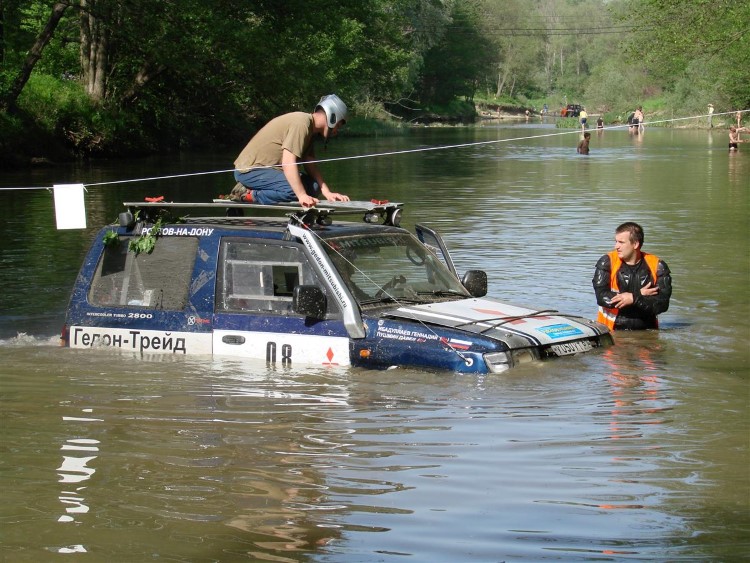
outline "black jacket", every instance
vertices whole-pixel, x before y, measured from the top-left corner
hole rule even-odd
[[[617,274],[617,281],[620,292],[631,292],[634,297],[634,303],[630,306],[620,309],[615,322],[615,330],[620,329],[638,330],[658,327],[656,316],[668,310],[670,300],[672,292],[672,282],[669,268],[664,261],[659,259],[657,269],[657,286],[660,292],[653,296],[644,296],[640,294],[640,289],[652,281],[651,273],[645,260],[641,261],[632,267],[623,262]],[[611,307],[611,299],[617,294],[610,289],[611,262],[609,255],[605,254],[599,260],[596,265],[594,276],[592,281],[598,305],[605,307]]]

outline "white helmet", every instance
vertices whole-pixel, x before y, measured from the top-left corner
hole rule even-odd
[[[347,107],[343,101],[335,94],[322,96],[315,109],[323,109],[327,118],[327,124],[330,129],[334,129],[337,124],[346,120],[347,116]]]

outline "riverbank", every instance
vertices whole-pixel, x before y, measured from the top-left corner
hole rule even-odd
[[[118,135],[116,131],[94,131],[85,127],[79,130],[61,125],[45,127],[27,115],[10,116],[0,112],[0,169],[10,170],[31,167],[53,166],[79,160],[92,160],[110,158],[122,159],[159,154],[169,154],[184,150],[197,150],[209,146],[213,149],[241,149],[257,127],[248,123],[238,128],[242,133],[235,132],[228,136],[208,139],[188,139],[178,136],[168,139],[157,139],[143,131],[133,128]],[[395,120],[387,121],[376,119],[355,117],[348,122],[341,137],[378,137],[402,135],[409,125]]]
[[[0,111],[0,169],[14,169],[55,165],[83,159],[127,158],[159,154],[168,154],[182,150],[197,150],[209,146],[213,149],[230,149],[242,146],[259,126],[246,120],[231,127],[217,128],[210,134],[200,135],[193,131],[170,130],[164,131],[144,123],[135,115],[112,114],[103,109],[93,109],[85,105],[68,104],[45,112],[24,111],[11,115]],[[471,102],[457,101],[446,106],[421,108],[393,114],[380,108],[378,112],[362,111],[363,115],[357,115],[356,108],[341,137],[373,137],[402,135],[410,128],[416,126],[456,126],[469,125],[481,120],[533,121],[543,117],[535,106],[527,107],[519,103],[484,101]],[[707,116],[689,118],[675,117],[672,110],[646,108],[646,123],[651,127],[664,127],[690,129],[710,129]],[[606,126],[626,124],[629,111],[589,113],[592,124],[600,114]],[[577,126],[577,118],[561,118],[557,112],[548,112],[544,118],[554,118],[558,127],[568,128]],[[727,128],[734,123],[732,114],[713,116],[713,129]]]

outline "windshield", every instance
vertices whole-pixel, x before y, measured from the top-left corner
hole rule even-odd
[[[329,256],[356,299],[363,305],[391,301],[428,302],[459,297],[469,297],[468,292],[439,259],[408,233],[381,233],[377,234],[365,234],[327,239],[322,242]]]

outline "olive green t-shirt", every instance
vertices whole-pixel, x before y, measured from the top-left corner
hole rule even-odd
[[[314,130],[314,123],[312,114],[302,112],[292,112],[274,118],[258,131],[251,139],[234,162],[235,168],[244,173],[254,167],[279,166],[282,160],[283,149],[288,150],[298,158],[311,155],[311,142]]]

